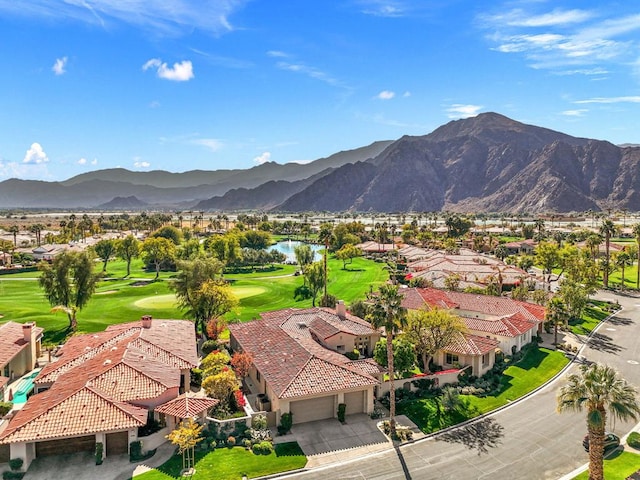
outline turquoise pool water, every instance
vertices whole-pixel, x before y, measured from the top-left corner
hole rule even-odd
[[[36,369],[28,376],[22,378],[16,386],[13,392],[13,404],[19,404],[26,403],[29,393],[33,390],[34,386],[34,378],[39,374],[40,369]]]

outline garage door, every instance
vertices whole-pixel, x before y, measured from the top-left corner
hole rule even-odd
[[[364,404],[364,395],[365,391],[360,391],[358,392],[345,393],[344,398],[344,402],[346,405],[346,414],[348,415],[358,413],[362,413],[365,411]]]
[[[318,420],[326,419],[335,417],[336,413],[335,396],[326,396],[307,400],[290,402],[290,410],[293,415],[293,423],[303,423]]]
[[[112,433],[106,435],[106,455],[109,456],[117,454],[128,454],[128,431]]]
[[[95,435],[79,437],[39,442],[36,443],[36,457],[83,452],[95,452]]]

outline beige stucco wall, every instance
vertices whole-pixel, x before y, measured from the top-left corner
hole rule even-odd
[[[324,343],[327,348],[342,353],[353,351],[357,347],[361,346],[366,348],[366,354],[372,356],[375,345],[380,338],[380,334],[377,334],[357,336],[342,332],[326,339]],[[338,346],[343,346],[344,348],[339,349]]]

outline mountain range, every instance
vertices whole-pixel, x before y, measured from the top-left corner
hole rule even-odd
[[[162,171],[134,172],[123,169],[112,169],[89,172],[61,182],[49,182],[11,179],[0,183],[0,207],[65,208],[120,208],[220,210],[328,211],[391,212],[403,211],[514,212],[564,212],[624,208],[634,211],[640,210],[640,147],[636,145],[617,146],[607,141],[575,137],[545,128],[521,123],[496,113],[484,113],[474,117],[450,122],[423,136],[405,136],[397,140],[376,142],[366,147],[338,153],[306,164],[279,164],[270,162],[248,169],[207,171],[197,170],[180,173]]]

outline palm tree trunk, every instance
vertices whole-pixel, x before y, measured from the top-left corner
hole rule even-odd
[[[610,251],[610,236],[608,232],[605,235],[605,257],[606,261],[605,268],[603,274],[603,282],[604,288],[608,288],[609,273]]]
[[[603,467],[604,441],[606,420],[605,420],[606,412],[603,407],[599,408],[602,420],[601,424],[597,425],[588,424],[589,442],[589,480],[604,480]]]
[[[392,345],[393,335],[392,331],[386,331],[387,357],[390,391],[390,408],[389,406],[390,414],[389,418],[390,434],[391,438],[395,439],[396,435],[395,412],[395,396],[394,377],[395,373],[394,370],[393,343]]]

